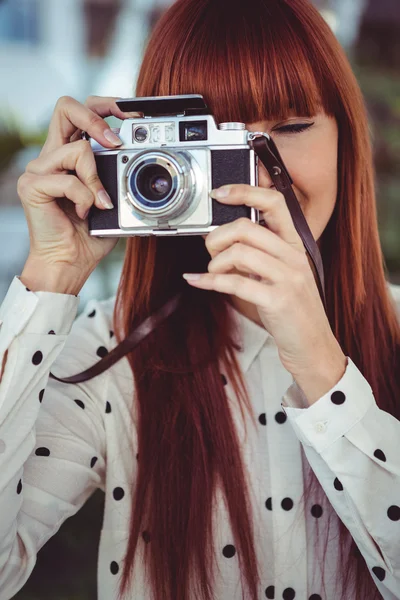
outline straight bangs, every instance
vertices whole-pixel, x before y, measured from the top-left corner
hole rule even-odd
[[[329,115],[336,115],[339,106],[335,103],[338,93],[322,47],[316,35],[306,18],[299,29],[299,14],[294,15],[291,7],[281,0],[266,3],[261,0],[248,1],[229,9],[222,0],[211,2],[200,0],[193,2],[192,18],[188,21],[187,1],[178,0],[158,22],[153,33],[150,61],[153,67],[150,73],[142,72],[138,80],[136,95],[168,95],[196,93],[202,94],[217,123],[235,121],[247,123],[282,120],[294,115],[311,117],[322,111]],[[171,31],[178,22],[179,29]]]

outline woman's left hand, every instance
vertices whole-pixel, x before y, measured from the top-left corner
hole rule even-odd
[[[256,306],[262,324],[275,340],[283,366],[297,379],[316,371],[325,372],[332,364],[343,371],[345,357],[330,327],[308,259],[302,240],[296,230],[284,197],[281,193],[274,190],[243,184],[235,184],[218,189],[229,188],[229,196],[217,197],[214,190],[209,194],[222,203],[252,207],[259,210],[268,228],[244,218],[219,226],[207,235],[205,243],[212,259],[208,266],[208,272],[195,279],[190,279],[184,275],[188,282],[196,287],[233,295]],[[257,279],[248,278],[255,275]]]

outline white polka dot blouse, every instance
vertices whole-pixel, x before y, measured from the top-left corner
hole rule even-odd
[[[105,492],[105,511],[99,549],[98,572],[98,600],[116,600],[128,536],[134,472],[138,465],[136,427],[132,410],[134,382],[127,358],[123,358],[104,373],[82,384],[70,385],[49,378],[50,371],[60,379],[83,372],[117,345],[111,324],[115,297],[104,301],[91,300],[77,318],[79,298],[72,295],[30,291],[15,277],[0,308],[0,367],[7,349],[8,353],[0,388],[0,599],[9,600],[23,587],[35,566],[37,551],[55,534],[66,519],[77,512],[98,487]],[[340,519],[345,523],[364,558],[371,576],[371,586],[376,586],[385,600],[400,599],[400,422],[377,406],[370,385],[349,357],[343,378],[327,393],[308,407],[301,390],[281,364],[273,338],[265,330],[233,309],[239,328],[242,346],[237,356],[246,381],[257,424],[255,429],[249,417],[247,440],[240,417],[236,420],[248,477],[255,525],[255,539],[261,577],[259,599],[339,600],[334,584],[338,570],[337,528]],[[214,538],[218,566],[214,596],[218,600],[242,600],[237,552],[222,495],[217,493]],[[320,496],[303,501],[304,475],[311,467],[322,486]],[[148,600],[150,596],[137,560],[130,599]],[[329,516],[331,520],[327,553],[322,561],[324,533]],[[228,396],[234,394],[226,374],[220,373]],[[400,288],[390,285],[393,295],[400,310]],[[354,590],[348,590],[345,600],[354,600]],[[152,543],[144,531],[142,544]],[[322,573],[327,586],[321,587]]]

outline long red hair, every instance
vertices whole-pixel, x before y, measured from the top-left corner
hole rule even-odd
[[[345,354],[350,356],[372,387],[379,407],[400,419],[400,384],[395,374],[400,370],[400,329],[388,288],[377,223],[373,165],[366,111],[360,89],[340,45],[316,9],[306,0],[254,0],[226,5],[225,0],[178,0],[161,16],[147,44],[136,88],[137,97],[194,93],[202,94],[217,122],[230,121],[252,122],[285,118],[290,109],[303,116],[315,115],[321,105],[327,114],[336,117],[339,129],[338,195],[335,210],[320,240],[326,279],[327,314],[333,331]],[[238,437],[220,375],[221,362],[234,387],[241,411],[252,409],[236,357],[232,320],[225,295],[193,288],[182,279],[182,272],[205,272],[210,259],[201,236],[173,238],[129,237],[114,313],[116,340],[121,341],[136,325],[179,291],[183,294],[182,306],[128,356],[135,380],[134,398],[138,435],[138,471],[134,486],[129,540],[120,587],[120,598],[129,590],[139,542],[144,545],[144,559],[155,600],[213,599],[212,507],[217,486],[225,495],[241,572],[244,597],[258,600],[259,578],[251,507]],[[344,591],[355,584],[359,600],[380,598],[364,561],[344,524],[340,521],[340,556],[342,568],[338,576]],[[323,491],[310,468],[304,484],[306,498],[315,486]]]

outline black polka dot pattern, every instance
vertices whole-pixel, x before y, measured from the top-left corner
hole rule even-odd
[[[116,487],[113,491],[113,495],[114,499],[118,501],[122,499],[123,498],[125,494],[124,490],[120,487]]]
[[[110,564],[110,570],[113,575],[116,575],[119,571],[119,566],[117,562],[116,561],[112,561]]]
[[[380,567],[377,566],[372,568],[372,571],[379,580],[382,581],[386,578],[385,577],[386,574],[384,569]]]
[[[340,405],[344,403],[346,399],[346,397],[344,393],[340,391],[336,391],[331,394],[331,401],[336,405]]]
[[[142,537],[145,543],[149,543],[151,539],[151,536],[149,532],[145,530],[145,531],[142,532]]]
[[[56,335],[54,331],[55,330],[50,330],[48,333],[48,335]]]
[[[374,456],[378,459],[384,462],[386,462],[386,457],[383,451],[379,449],[376,449],[374,453]]]
[[[224,557],[228,558],[232,558],[236,553],[236,550],[234,545],[229,544],[225,546],[224,545],[223,552]]]
[[[222,552],[223,556],[228,559],[233,558],[236,554],[236,547],[232,544],[228,544],[223,547]],[[400,519],[400,507],[396,506],[390,506],[387,512],[389,519],[396,521]],[[344,392],[336,391],[331,396],[331,400],[334,404],[339,405],[343,404],[346,399]],[[288,586],[283,592],[282,596],[283,600],[294,600],[296,596],[295,590]],[[112,492],[114,500],[119,501],[123,499],[125,495],[123,487],[115,487]],[[292,498],[284,498],[281,502],[282,510],[289,511],[293,508],[294,504]],[[312,517],[319,518],[323,515],[323,508],[318,504],[314,504],[311,508]],[[280,411],[275,414],[275,421],[279,424],[284,424],[287,420],[287,416],[284,411]],[[385,571],[380,567],[373,567],[372,571],[379,580],[383,581],[385,577]],[[265,597],[268,599],[275,599],[275,586],[271,585],[265,589]],[[110,571],[112,575],[118,575],[120,568],[118,563],[114,559],[109,565]],[[38,351],[33,355],[32,362],[35,365],[39,365],[43,361],[43,356],[42,352]],[[50,450],[44,446],[36,449],[35,454],[38,456],[50,456]],[[96,355],[103,359],[108,353],[107,347],[101,346],[97,348]],[[376,449],[373,456],[386,463],[386,457],[382,450]],[[151,541],[151,534],[146,530],[141,533],[143,541],[147,544]],[[261,413],[258,417],[259,423],[263,426],[267,425],[266,413]],[[337,491],[343,491],[343,486],[337,477],[334,481],[334,486]],[[272,511],[272,497],[269,497],[265,502],[266,509]],[[74,401],[78,407],[85,410],[85,405],[82,400],[76,399]],[[93,468],[98,461],[98,456],[93,456],[90,461],[90,467]],[[308,600],[322,600],[320,594],[312,594]],[[106,401],[105,412],[109,414],[112,411],[110,402]],[[17,494],[20,494],[22,490],[22,480],[20,479],[17,486]],[[228,383],[226,376],[221,373],[222,383],[225,387]],[[45,390],[44,388],[39,393],[39,401],[42,402]],[[93,318],[96,314],[96,309],[86,316]],[[114,332],[109,330],[110,338],[114,337]],[[56,335],[52,329],[49,334]],[[136,459],[138,460],[140,454],[136,453]],[[279,498],[275,500],[279,503]]]
[[[322,508],[319,504],[316,504],[312,506],[311,511],[312,516],[316,518],[320,518],[321,517],[323,513],[323,509]]]
[[[343,487],[341,483],[338,478],[335,478],[334,482],[334,486],[336,490],[341,491],[343,491]]]
[[[280,411],[276,413],[275,418],[276,422],[280,424],[284,424],[287,419],[287,415],[282,411]]]
[[[41,351],[36,351],[32,358],[32,362],[35,366],[39,365],[42,361],[43,359],[43,355]]]
[[[391,505],[393,506],[390,506],[387,512],[387,514],[390,520],[395,521],[396,521],[400,520],[400,507],[396,505]]]
[[[289,498],[284,498],[281,503],[282,508],[287,511],[291,510],[293,507],[293,500]]]
[[[97,350],[96,354],[101,358],[105,357],[108,353],[108,351],[104,346],[100,346]]]
[[[26,286],[26,291],[30,292],[31,290],[27,287]]]
[[[50,451],[48,448],[44,447],[40,447],[36,449],[35,454],[38,456],[50,456]]]
[[[265,591],[265,595],[267,599],[274,600],[275,598],[275,587],[273,586],[268,586]]]

